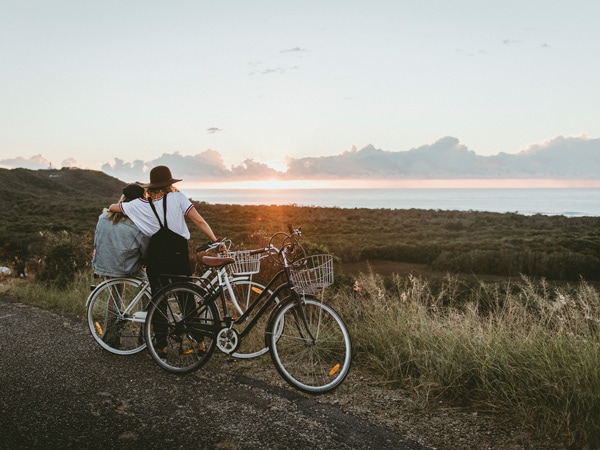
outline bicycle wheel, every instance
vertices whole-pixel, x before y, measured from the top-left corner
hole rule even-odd
[[[230,292],[224,288],[224,294],[228,310],[232,315],[236,310],[238,314],[247,310],[265,290],[265,286],[257,282],[247,279],[231,279],[231,286],[233,293],[233,300]],[[257,357],[266,353],[268,349],[265,345],[264,335],[269,315],[263,313],[258,319],[254,326],[244,338],[240,340],[239,345],[232,355],[234,358],[246,359]],[[254,306],[251,313],[245,321],[235,324],[234,328],[241,332],[245,327],[259,312],[270,296],[265,294],[262,298],[260,303]],[[219,345],[219,348],[226,353],[226,349]],[[274,302],[278,302],[277,298]]]
[[[292,298],[275,311],[269,322],[266,338],[273,362],[281,376],[292,386],[304,392],[312,394],[320,394],[328,392],[339,386],[348,374],[351,363],[351,342],[349,333],[342,319],[331,307],[311,296],[306,296],[299,302]]]
[[[97,343],[106,350],[114,354],[127,355],[138,353],[146,347],[144,335],[145,310],[150,300],[150,294],[147,283],[143,280],[132,278],[113,278],[102,282],[90,295],[87,302],[87,315],[90,332]]]
[[[192,283],[175,283],[164,288],[153,297],[146,319],[146,339],[153,344],[147,347],[156,364],[170,372],[181,374],[189,373],[202,367],[210,358],[216,346],[216,335],[220,328],[220,319],[218,310],[213,301],[206,301],[206,295],[203,289]]]

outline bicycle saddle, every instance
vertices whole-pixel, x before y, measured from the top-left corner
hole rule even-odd
[[[202,257],[202,261],[206,266],[213,267],[220,267],[235,262],[235,259],[231,257],[222,257],[208,256],[204,256]]]

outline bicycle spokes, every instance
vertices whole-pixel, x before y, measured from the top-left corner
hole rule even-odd
[[[307,297],[301,305],[293,300],[277,311],[269,331],[269,340],[272,358],[279,372],[288,383],[303,391],[316,394],[327,392],[338,386],[344,379],[349,371],[351,359],[351,347],[349,334],[341,319],[333,309],[313,298]]]
[[[113,278],[104,281],[98,285],[90,295],[87,302],[87,310],[88,326],[93,337],[104,349],[116,354],[126,355],[136,353],[145,348],[145,342],[143,338],[144,321],[137,318],[150,297],[145,281],[133,278]]]
[[[205,302],[203,290],[192,283],[178,283],[158,294],[148,312],[147,324],[150,323],[154,331],[155,343],[149,350],[154,360],[166,370],[177,373],[185,373],[196,370],[206,362],[214,350],[216,344],[215,340],[220,321],[216,306],[211,302]]]

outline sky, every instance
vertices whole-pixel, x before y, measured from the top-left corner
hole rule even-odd
[[[408,151],[450,136],[476,155],[513,154],[560,137],[600,138],[600,60],[598,51],[600,2],[593,0],[552,1],[418,0],[325,1],[179,0],[173,2],[145,0],[0,0],[0,160],[41,156],[57,167],[68,165],[96,169],[111,161],[152,161],[164,154],[198,155],[209,150],[217,152],[228,166],[250,159],[281,169],[286,157],[298,158],[330,156],[371,145],[389,152]]]

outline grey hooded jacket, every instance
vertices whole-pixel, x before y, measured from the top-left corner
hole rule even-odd
[[[140,276],[147,252],[149,237],[145,236],[129,219],[113,224],[112,220],[107,219],[108,212],[104,212],[99,216],[94,239],[95,251],[92,262],[93,268],[96,274],[103,276],[117,277],[124,276]]]

